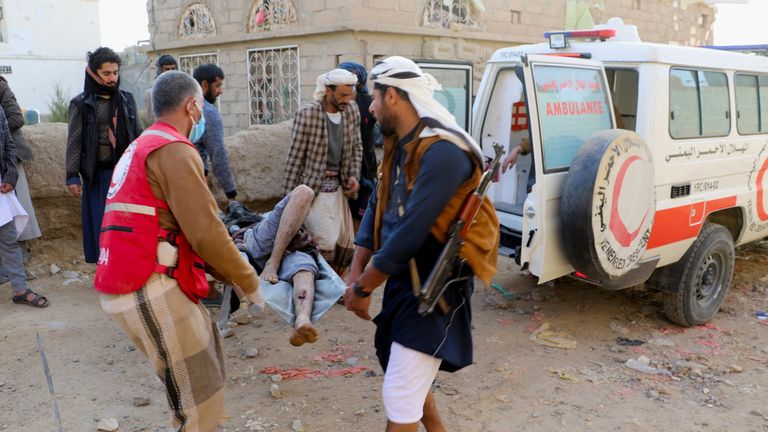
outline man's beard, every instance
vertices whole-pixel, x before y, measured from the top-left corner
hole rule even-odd
[[[215,104],[218,97],[213,95],[211,90],[209,90],[209,92],[208,90],[204,96],[204,99],[211,104]]]
[[[376,118],[379,125],[380,131],[383,135],[389,137],[396,136],[397,132],[391,115],[383,108],[380,109],[380,118]]]
[[[338,102],[333,95],[330,99],[330,104],[337,110],[341,112],[345,111],[348,105],[347,103],[338,103]]]

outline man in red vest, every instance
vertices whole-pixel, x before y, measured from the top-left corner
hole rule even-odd
[[[191,143],[203,133],[205,125],[202,109],[204,101],[200,86],[192,77],[182,72],[170,71],[157,78],[152,89],[152,101],[156,122],[129,146],[116,166],[108,192],[100,240],[100,252],[94,284],[103,308],[129,336],[135,345],[150,358],[158,376],[165,385],[175,431],[215,431],[228,417],[224,404],[225,379],[222,341],[206,310],[198,301],[207,294],[206,270],[223,280],[242,287],[248,301],[264,306],[256,273],[241,257],[216,213],[216,203],[207,186],[199,153]]]

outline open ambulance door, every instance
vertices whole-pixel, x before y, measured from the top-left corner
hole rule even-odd
[[[523,64],[535,178],[535,182],[523,205],[522,225],[521,264],[528,263],[529,271],[539,277],[539,284],[575,271],[566,255],[563,243],[563,235],[569,234],[561,232],[560,222],[561,198],[570,165],[582,146],[593,133],[615,128],[615,122],[610,93],[602,63],[585,59],[544,55],[527,55],[522,58]]]
[[[473,88],[473,68],[472,63],[463,61],[425,60],[416,60],[417,65],[425,72],[430,73],[441,85],[442,89],[435,92],[434,98],[454,116],[458,124],[467,132],[471,131],[471,120]]]

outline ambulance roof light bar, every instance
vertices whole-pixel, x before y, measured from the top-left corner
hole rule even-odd
[[[544,33],[544,37],[548,39],[550,44],[550,48],[555,49],[559,49],[568,48],[568,39],[598,39],[602,41],[616,36],[616,30],[612,29],[595,29],[593,30],[572,30],[549,32]]]

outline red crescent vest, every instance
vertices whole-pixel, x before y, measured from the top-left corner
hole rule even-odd
[[[154,272],[161,273],[177,280],[181,289],[189,299],[196,303],[202,297],[206,297],[209,287],[206,279],[203,260],[194,252],[182,233],[170,232],[159,227],[158,209],[169,211],[168,204],[154,195],[148,180],[146,170],[146,159],[154,151],[170,143],[181,142],[193,146],[186,137],[181,136],[173,127],[165,123],[155,123],[129,145],[115,167],[108,192],[99,242],[100,252],[94,282],[95,290],[108,294],[125,294],[134,292],[143,287]],[[157,264],[157,246],[161,239],[178,247],[178,262],[175,268]]]

